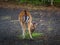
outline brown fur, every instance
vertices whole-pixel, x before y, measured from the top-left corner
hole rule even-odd
[[[28,29],[28,33],[29,31],[30,38],[32,38],[32,35],[31,35],[34,31],[36,27],[36,23],[32,23],[32,17],[30,13],[26,10],[22,10],[24,11],[21,11],[18,18],[19,18],[20,23],[22,27],[22,32],[23,30],[22,34],[23,32],[23,38],[25,38],[25,33],[27,27]],[[30,16],[29,17],[29,22],[26,24],[24,20],[22,19],[24,15]]]
[[[31,28],[30,32],[31,30],[31,34],[35,31],[37,24],[36,23],[32,23],[30,30]]]
[[[30,13],[26,10],[22,10],[24,11],[21,11],[18,18],[19,18],[21,26],[22,26],[23,36],[24,39],[25,37],[25,32],[27,27],[28,27],[28,31],[30,36],[30,38],[32,38],[30,29],[32,21],[32,17]],[[24,15],[30,16],[29,17],[29,22],[26,24],[23,19],[22,19]]]

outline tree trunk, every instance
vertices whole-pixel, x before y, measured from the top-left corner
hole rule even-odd
[[[51,0],[51,4],[53,7],[53,4],[54,0]]]

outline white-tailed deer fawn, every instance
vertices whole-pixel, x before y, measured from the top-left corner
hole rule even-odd
[[[22,27],[22,34],[24,39],[25,37],[26,29],[28,28],[29,35],[32,40],[32,35],[31,35],[33,31],[34,33],[34,29],[35,29],[37,24],[36,23],[32,23],[32,17],[30,13],[26,10],[22,10],[24,11],[21,11],[18,18],[19,18],[20,23]]]

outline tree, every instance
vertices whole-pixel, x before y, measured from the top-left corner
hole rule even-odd
[[[51,0],[51,5],[53,5],[54,0]]]

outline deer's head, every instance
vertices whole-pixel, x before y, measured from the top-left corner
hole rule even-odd
[[[41,22],[45,20],[40,20],[39,18],[39,21],[35,22],[34,21],[31,25],[30,31],[31,29],[31,32],[32,34],[40,23]]]
[[[31,32],[32,34],[35,30],[38,24],[39,23],[35,23],[35,22],[31,24]]]

